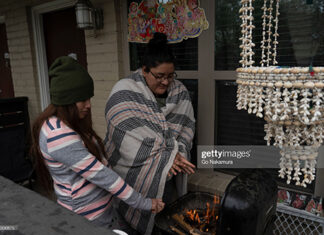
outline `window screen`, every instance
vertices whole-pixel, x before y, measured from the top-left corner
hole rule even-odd
[[[264,129],[264,124],[266,123],[263,119],[259,118],[252,114],[248,114],[248,112],[244,110],[238,110],[236,107],[236,94],[237,86],[235,82],[231,81],[217,81],[215,89],[215,97],[216,113],[215,125],[216,129],[215,134],[216,145],[266,145],[266,141],[264,139],[265,134]]]
[[[279,32],[278,58],[277,56],[278,65],[285,66],[308,66],[312,64],[314,66],[324,66],[324,0],[281,0],[279,10],[280,12],[278,34]],[[215,7],[215,70],[234,70],[239,67],[240,53],[241,52],[239,47],[240,43],[241,31],[240,27],[241,21],[239,17],[240,0],[216,0]],[[263,12],[262,8],[264,0],[253,0],[254,12],[254,24],[256,27],[253,32],[253,41],[256,45],[254,49],[255,54],[254,59],[256,61],[255,66],[260,66],[260,60],[261,54],[260,43],[262,39],[262,17]],[[275,12],[275,4],[273,7]]]
[[[176,58],[176,70],[198,70],[198,39],[196,38],[191,39],[185,40],[179,43],[170,44],[173,52]],[[141,60],[143,55],[144,55],[146,44],[129,42],[130,69],[133,71],[141,67]]]

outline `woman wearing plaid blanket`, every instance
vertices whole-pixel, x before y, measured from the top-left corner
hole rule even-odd
[[[146,197],[161,198],[166,202],[170,202],[174,199],[173,194],[177,192],[179,197],[186,193],[186,175],[194,172],[195,166],[190,163],[190,152],[194,135],[195,122],[192,105],[188,91],[182,83],[176,79],[175,66],[175,58],[167,42],[166,34],[155,33],[148,45],[143,60],[142,67],[126,78],[120,80],[114,87],[108,99],[105,112],[107,123],[107,131],[104,143],[112,168],[129,184]],[[118,213],[123,216],[128,234],[151,234],[154,224],[154,214],[149,212],[132,208],[121,201],[117,201]]]

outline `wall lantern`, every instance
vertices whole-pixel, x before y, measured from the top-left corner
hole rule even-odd
[[[77,27],[81,29],[102,29],[103,27],[103,10],[99,8],[94,8],[94,7],[90,1],[91,0],[78,0],[75,6],[76,15]]]

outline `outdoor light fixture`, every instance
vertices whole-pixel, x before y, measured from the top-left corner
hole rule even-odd
[[[102,9],[98,8],[95,8],[89,0],[78,0],[75,6],[76,15],[77,27],[81,29],[102,29],[103,27],[103,13]]]

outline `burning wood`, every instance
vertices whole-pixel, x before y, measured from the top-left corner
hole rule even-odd
[[[182,229],[183,229],[187,232],[192,235],[199,235],[199,233],[197,233],[196,229],[195,229],[190,225],[184,221],[184,217],[183,215],[175,214],[171,216],[173,217],[172,218],[176,221],[175,222],[180,225]]]
[[[179,235],[187,235],[175,227],[174,226],[170,226],[170,229]]]
[[[177,213],[172,216],[173,220],[185,231],[190,234],[216,234],[216,225],[218,218],[218,213],[220,200],[218,196],[214,196],[213,207],[207,201],[205,209],[197,209],[199,208],[194,209],[186,210],[181,213]]]

